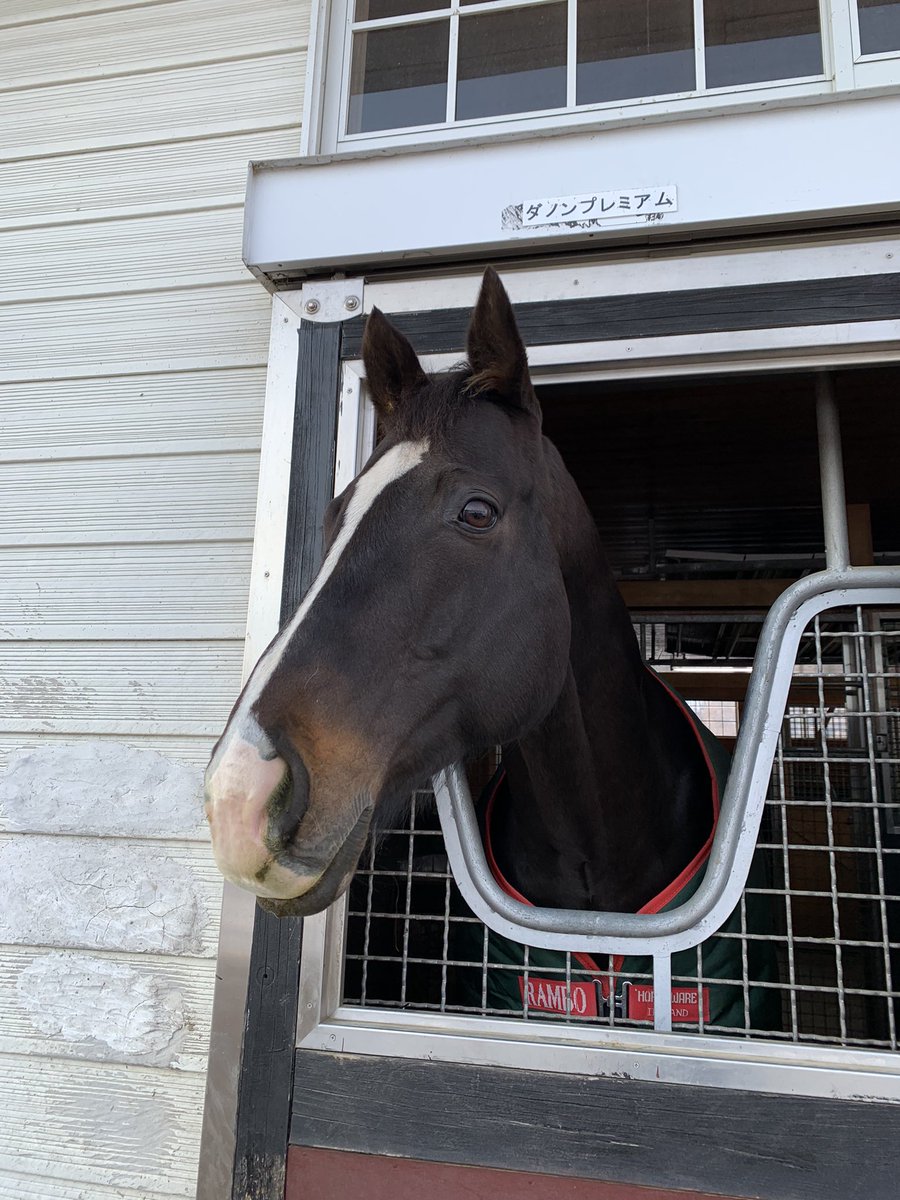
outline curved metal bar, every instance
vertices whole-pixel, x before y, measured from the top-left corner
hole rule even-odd
[[[671,911],[655,914],[611,913],[529,907],[507,896],[496,883],[487,864],[465,772],[458,763],[434,776],[435,792],[451,868],[461,893],[475,914],[493,931],[532,947],[599,953],[663,955],[698,945],[720,928],[741,898],[755,847],[775,751],[802,632],[822,610],[849,605],[900,605],[900,567],[862,567],[822,571],[800,580],[782,594],[771,609],[762,628],[742,722],[704,880],[691,899]]]

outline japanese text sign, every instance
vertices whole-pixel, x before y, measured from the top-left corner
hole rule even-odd
[[[577,195],[551,197],[524,202],[522,206],[522,228],[552,225],[576,224],[580,226],[604,226],[607,222],[624,224],[659,221],[667,214],[677,211],[677,188],[673,185],[656,185],[637,188],[602,191]]]

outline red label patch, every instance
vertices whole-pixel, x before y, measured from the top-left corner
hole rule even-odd
[[[556,1013],[581,1017],[594,1017],[599,1016],[596,987],[594,983],[571,982],[567,984],[565,980],[550,980],[529,976],[526,984],[525,976],[518,976],[520,994],[524,1005],[527,998],[527,1005],[530,1010]]]
[[[634,1020],[652,1022],[654,1018],[654,990],[652,986],[647,986],[631,984],[628,988],[627,1017]],[[672,1021],[698,1023],[700,1010],[698,990],[694,988],[672,988]],[[705,1022],[709,1020],[709,987],[703,987],[703,1013]]]

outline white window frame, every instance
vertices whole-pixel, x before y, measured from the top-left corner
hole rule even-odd
[[[900,54],[900,49],[866,54],[862,53],[859,20],[859,10],[856,0],[850,0],[850,11],[853,60],[860,78],[876,82],[881,79],[888,79],[893,76]]]
[[[633,1078],[786,1094],[900,1101],[900,1055],[886,1052],[697,1035],[522,1022],[446,1014],[406,1012],[341,1005],[346,896],[326,912],[305,920],[301,963],[297,1037],[298,1048],[603,1075],[627,1074]],[[900,362],[900,321],[865,322],[532,347],[528,359],[536,381],[643,378]],[[596,294],[623,293],[683,288],[880,273],[887,255],[900,256],[900,237],[890,236],[798,247],[760,248],[679,256],[677,272],[671,260],[554,267],[506,273],[504,278],[515,303]],[[375,434],[361,360],[343,365],[336,451],[335,493],[343,489],[366,459]],[[445,307],[463,307],[473,302],[481,275],[475,272],[436,278],[366,284],[365,309],[377,306],[389,314],[433,308],[436,293]],[[296,366],[296,332],[303,309],[303,291],[280,292],[273,321],[274,347],[285,346]],[[273,356],[266,405],[281,416],[273,435],[290,424],[296,383],[279,354]],[[251,620],[253,647],[263,646],[275,630],[281,571],[267,569],[259,589],[271,594],[267,605],[259,595],[259,619]],[[286,469],[261,478],[260,508],[271,517],[286,506]],[[422,357],[427,370],[452,367],[459,353]]]
[[[697,90],[660,97],[608,102],[583,108],[478,119],[353,135],[341,133],[349,84],[351,41],[349,16],[355,0],[318,0],[313,9],[301,150],[302,157],[346,155],[405,147],[421,149],[500,138],[515,138],[610,126],[623,126],[714,114],[725,108],[735,112],[890,92],[900,87],[900,50],[876,55],[861,55],[856,0],[819,0],[824,72],[818,76],[706,90],[702,32],[702,0],[694,0],[695,28],[701,32],[695,43]],[[570,79],[569,100],[575,99]]]

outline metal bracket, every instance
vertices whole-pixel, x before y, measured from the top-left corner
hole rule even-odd
[[[334,323],[356,317],[363,313],[364,291],[364,280],[361,276],[355,278],[314,281],[303,284],[300,301],[299,314],[303,320],[321,323]]]

